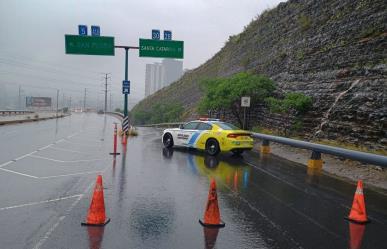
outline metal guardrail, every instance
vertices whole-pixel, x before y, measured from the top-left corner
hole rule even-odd
[[[174,127],[178,127],[182,124],[184,124],[187,122],[177,122],[173,123],[162,123],[146,125],[137,125],[140,127],[152,127],[159,128],[168,127],[166,128]]]
[[[15,114],[15,115],[19,114],[34,113],[33,111],[21,110],[0,110],[0,115],[6,115],[6,114],[8,115]]]
[[[106,114],[108,114],[112,115],[117,116],[122,119],[124,116],[122,113],[118,112],[106,112]]]
[[[312,159],[318,159],[320,156],[320,154],[327,154],[341,157],[365,163],[379,166],[387,168],[387,156],[378,155],[364,152],[357,151],[331,146],[308,142],[299,140],[276,136],[269,135],[258,133],[252,133],[252,137],[258,139],[263,140],[263,145],[268,145],[269,141],[303,149],[312,150]],[[140,125],[143,127],[177,127],[181,124],[183,124],[186,122],[176,122],[174,123],[163,123],[147,125]]]
[[[281,137],[263,134],[257,133],[252,133],[252,137],[263,140],[263,142],[268,141],[287,145],[303,149],[311,150],[311,151],[324,154],[328,154],[354,160],[365,163],[376,165],[383,167],[387,167],[387,156],[385,156],[368,153],[351,150],[336,147],[325,145],[308,142],[292,139]]]

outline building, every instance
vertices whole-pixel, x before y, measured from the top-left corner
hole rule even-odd
[[[183,61],[179,60],[169,59],[163,59],[162,62],[164,73],[163,78],[163,87],[165,87],[178,80],[183,74]]]
[[[169,59],[165,59],[160,63],[146,64],[145,81],[145,97],[150,95],[163,88],[169,85],[173,82],[177,80],[182,76],[183,72],[183,62],[178,60]]]

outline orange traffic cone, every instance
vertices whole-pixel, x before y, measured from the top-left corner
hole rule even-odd
[[[86,222],[82,222],[81,224],[83,225],[96,226],[103,226],[107,224],[110,220],[108,217],[107,219],[105,213],[104,196],[103,191],[102,176],[98,174],[91,203],[89,208]]]
[[[216,183],[214,179],[211,179],[210,188],[208,196],[208,200],[204,216],[204,221],[203,221],[199,219],[199,223],[203,226],[208,227],[224,227],[225,223],[220,219],[220,211],[219,211],[217,195],[216,188]]]
[[[358,224],[351,222],[349,222],[349,228],[350,236],[349,249],[360,249],[361,247],[362,242],[365,230],[365,225],[363,224]]]
[[[365,223],[370,222],[368,221],[366,212],[364,196],[363,191],[363,184],[361,180],[359,180],[357,186],[356,192],[355,193],[353,202],[351,210],[349,215],[346,219],[350,221],[362,224]]]

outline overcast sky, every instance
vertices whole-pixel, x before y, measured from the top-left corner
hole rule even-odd
[[[172,30],[174,40],[183,40],[185,48],[184,68],[193,69],[212,57],[224,44],[230,36],[241,32],[245,26],[258,14],[264,10],[276,6],[281,0],[154,0],[148,1],[112,0],[0,0],[0,85],[21,85],[26,95],[33,90],[56,92],[35,87],[61,88],[67,97],[72,95],[74,99],[82,97],[84,87],[89,89],[90,98],[103,99],[101,73],[107,72],[111,73],[111,86],[113,95],[117,101],[121,101],[121,83],[124,77],[124,50],[116,50],[116,56],[64,55],[64,34],[78,34],[77,28],[78,24],[92,25],[99,25],[101,29],[101,35],[114,36],[116,45],[129,45],[138,46],[138,38],[151,38],[151,29]],[[145,64],[160,61],[159,59],[145,58],[139,58],[137,49],[129,52],[129,79],[132,83],[130,102],[134,102],[144,97]]]

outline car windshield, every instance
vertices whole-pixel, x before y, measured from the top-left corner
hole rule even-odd
[[[214,124],[218,125],[218,126],[224,130],[239,130],[240,128],[228,123],[222,122],[215,122]]]

